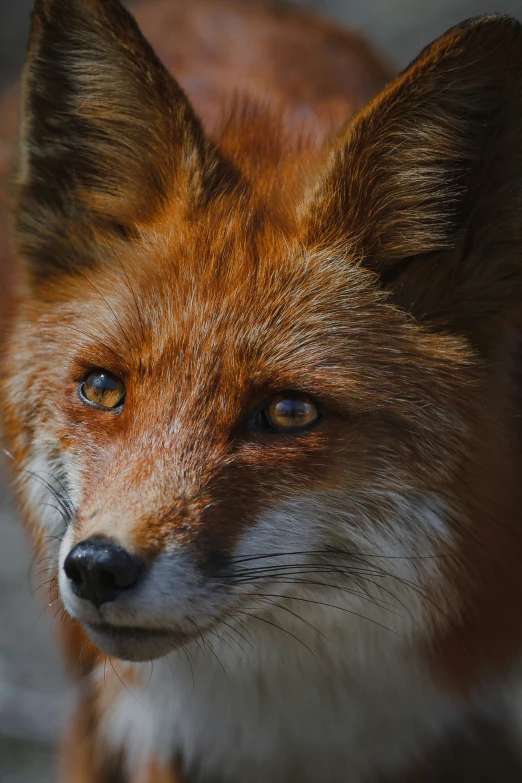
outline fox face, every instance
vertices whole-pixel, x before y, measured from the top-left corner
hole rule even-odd
[[[453,394],[450,371],[427,336],[426,347],[443,376],[430,384],[432,365],[424,377],[415,377],[414,344],[407,324],[376,297],[363,272],[345,274],[335,258],[327,260],[292,243],[270,224],[246,241],[238,225],[239,241],[213,243],[209,229],[166,242],[159,228],[149,253],[135,246],[139,262],[125,274],[117,261],[125,251],[111,239],[106,249],[112,256],[98,275],[81,272],[80,281],[92,280],[92,291],[66,295],[53,318],[42,362],[52,362],[60,343],[72,329],[71,351],[62,350],[55,387],[61,396],[45,400],[42,424],[65,449],[48,473],[58,475],[71,496],[71,518],[60,547],[60,589],[67,611],[87,624],[97,642],[104,626],[132,626],[133,641],[141,624],[146,635],[145,657],[162,648],[154,634],[167,635],[165,643],[213,625],[219,616],[241,611],[265,593],[284,593],[314,576],[341,569],[340,581],[367,569],[368,548],[390,553],[386,528],[405,525],[400,535],[408,536],[403,504],[429,520],[427,529],[412,537],[410,552],[434,556],[447,537],[441,511],[445,498],[436,490],[456,456],[450,452],[439,467],[415,459],[413,435],[438,397]],[[106,557],[106,575],[110,574],[111,542],[126,553],[122,570],[136,568],[137,581],[119,591],[119,575],[89,588],[90,571],[83,573],[83,557]],[[441,420],[433,437],[443,448],[465,429],[457,408],[450,421]],[[401,334],[405,351],[394,358],[372,320],[381,312],[380,327]],[[400,402],[400,385],[409,373],[419,409],[411,416]],[[121,657],[134,657],[134,642],[115,647],[100,640],[102,647]],[[464,360],[460,349],[449,341],[448,352],[457,366]],[[372,356],[371,369],[357,370],[363,355]],[[270,253],[263,255],[264,232],[277,234],[269,239]],[[188,253],[199,272],[179,261]],[[46,389],[36,385],[33,395],[46,399]],[[223,278],[230,280],[230,295],[222,289]],[[390,381],[397,362],[403,371]],[[367,439],[376,446],[365,455]],[[90,549],[99,543],[100,556]]]
[[[127,660],[150,660],[218,631],[259,624],[271,635],[299,636],[304,624],[353,646],[408,645],[428,641],[457,669],[462,639],[477,642],[479,664],[514,648],[499,595],[513,588],[522,541],[503,532],[519,512],[516,362],[520,356],[520,130],[521,28],[514,20],[492,16],[462,24],[430,47],[372,103],[319,150],[310,131],[286,132],[278,116],[256,106],[236,106],[210,139],[181,89],[152,52],[131,17],[115,0],[39,0],[36,5],[24,83],[19,164],[13,210],[13,235],[22,275],[17,308],[4,360],[3,409],[22,505],[40,543],[55,563],[60,602],[103,652]],[[493,633],[481,642],[486,608],[498,604]]]

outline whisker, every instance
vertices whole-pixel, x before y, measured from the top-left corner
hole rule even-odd
[[[327,640],[326,636],[316,627],[311,623],[287,607],[274,601],[265,601],[272,607],[283,610],[301,621],[309,627],[320,636],[326,640]],[[275,594],[259,593],[249,593],[249,597],[268,598],[283,598],[283,596]]]
[[[266,569],[258,568],[243,571],[238,574],[224,575],[223,578],[227,578],[230,584],[241,582],[255,581],[269,577],[274,579],[286,576],[315,573],[328,573],[355,578],[361,577],[365,579],[369,577],[392,579],[412,589],[446,616],[444,610],[434,602],[430,595],[419,585],[405,578],[387,571],[377,566],[368,565],[367,569],[356,568],[342,569],[324,563],[314,563],[310,564],[291,564],[278,567],[269,565]],[[293,570],[280,571],[281,568]],[[375,584],[380,589],[387,589]]]
[[[108,697],[108,693],[106,677],[106,671],[107,657],[108,656],[104,655],[104,660],[103,675],[105,690],[107,698]],[[112,710],[112,706],[111,704],[111,708]]]
[[[236,610],[236,611],[249,617],[251,617],[267,624],[273,627],[286,634],[292,638],[308,650],[308,651],[315,659],[316,657],[312,650],[298,637],[289,631],[270,621],[255,614],[242,610]]]
[[[129,687],[125,684],[121,677],[118,673],[115,667],[111,656],[108,656],[113,671],[119,681],[122,685],[135,700],[143,707],[145,706],[133,691],[131,691]]]
[[[41,483],[51,494],[57,501],[67,520],[70,521],[74,515],[74,511],[68,499],[60,494],[52,485],[41,476],[33,471],[23,468],[22,472]]]
[[[197,624],[192,618],[188,618],[189,620],[194,626],[199,634],[202,641],[203,647],[200,646],[198,641],[195,638],[195,641],[202,653],[203,655],[204,653],[205,641],[203,634],[201,630]]]
[[[70,491],[63,483],[59,477],[55,474],[50,472],[51,471],[46,471],[47,475],[49,475],[52,479],[54,481],[59,485],[63,492],[67,503],[71,510],[76,514],[76,509],[75,505],[70,496]]]
[[[214,629],[209,629],[209,633],[210,632],[215,636],[221,644],[225,644],[233,653],[234,651],[230,643],[230,642],[225,641],[220,635],[216,628],[214,626]]]
[[[202,638],[204,639],[206,648],[209,649],[212,654],[215,658],[219,664],[224,674],[228,684],[229,684],[229,680],[228,675],[221,661],[215,652],[211,644],[203,637]]]
[[[41,537],[41,540],[52,539],[56,540],[61,543],[63,539],[63,534],[64,536],[65,532],[61,535],[57,536],[57,535],[48,534]]]
[[[385,547],[370,547],[362,549],[344,550],[333,547],[328,547],[323,549],[301,550],[268,553],[230,558],[229,562],[233,565],[237,563],[266,559],[271,559],[277,557],[312,556],[333,555],[350,559],[359,557],[365,553],[372,553],[380,550]],[[405,560],[410,561],[429,559],[445,558],[454,556],[453,553],[441,553],[430,555],[379,555],[371,554],[372,558]]]
[[[252,646],[251,642],[231,625],[228,623],[221,617],[217,615],[211,615],[215,621],[217,627],[224,625],[232,631],[236,633],[243,638],[245,642]],[[244,651],[243,649],[235,639],[231,639],[241,648]]]
[[[195,687],[194,671],[193,668],[192,663],[188,655],[185,645],[181,643],[181,650],[178,650],[181,658],[181,651],[183,652],[188,663],[190,668],[192,681],[192,700],[193,698]],[[191,702],[191,708],[192,706],[192,701]],[[170,660],[169,663],[170,666]],[[167,659],[168,661],[168,656]],[[171,670],[172,672],[172,667]],[[174,674],[173,677],[174,679]]]
[[[395,635],[399,634],[392,629],[389,628],[385,625],[352,610],[323,602],[299,597],[287,596],[283,596],[276,594],[268,594],[276,598],[282,598],[320,605],[326,607],[337,609],[367,621]],[[280,605],[275,604],[280,608],[285,608]]]
[[[117,359],[123,363],[125,363],[125,359],[118,353],[112,348],[101,340],[97,335],[93,335],[88,332],[83,331],[76,328],[68,324],[68,330],[77,332],[79,334],[83,337],[88,339],[95,343],[114,355]]]
[[[250,647],[254,647],[251,641],[241,632],[238,629],[231,625],[227,623],[222,619],[220,619],[220,623],[224,625],[228,628],[233,632],[240,636]],[[239,647],[239,644],[236,640],[236,645],[237,643]]]
[[[306,580],[300,580],[288,579],[286,580],[278,580],[278,584],[302,584],[308,586],[317,586],[326,587],[330,589],[336,589],[348,594],[353,595],[358,598],[366,600],[378,607],[402,619],[406,619],[403,615],[394,610],[397,608],[394,605],[372,596],[367,593],[363,593],[339,586],[321,582]],[[415,619],[409,610],[404,606],[405,610],[409,613],[412,620],[415,621]],[[290,598],[292,596],[286,596]]]

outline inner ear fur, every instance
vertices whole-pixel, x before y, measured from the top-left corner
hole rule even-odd
[[[398,303],[412,312],[416,318],[463,329],[482,342],[481,332],[492,328],[496,317],[520,305],[522,269],[521,252],[522,192],[522,27],[515,19],[500,15],[491,15],[462,22],[422,51],[415,61],[340,134],[329,155],[326,170],[312,196],[307,228],[311,243],[337,242],[351,246],[366,268],[373,270]]]
[[[101,225],[124,232],[155,215],[174,190],[184,184],[191,199],[203,198],[223,180],[223,161],[203,133],[202,127],[181,88],[166,70],[140,32],[132,16],[115,0],[36,0],[22,88],[22,115],[18,172],[14,203],[15,239],[22,256],[34,264],[35,269],[47,273],[60,265],[60,242],[70,254],[71,234],[84,226]]]

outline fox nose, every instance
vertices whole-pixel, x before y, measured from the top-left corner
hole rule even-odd
[[[97,608],[104,603],[114,600],[125,591],[135,586],[144,568],[144,562],[139,558],[130,554],[124,549],[109,539],[99,538],[91,538],[80,542],[70,551],[64,562],[64,571],[68,578],[72,590],[78,597],[91,601]]]

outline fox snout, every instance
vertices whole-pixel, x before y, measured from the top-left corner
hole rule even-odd
[[[72,591],[77,597],[89,601],[97,607],[114,600],[125,591],[126,592],[137,586],[145,571],[145,563],[143,559],[130,553],[113,541],[103,538],[91,538],[82,541],[74,546],[67,556],[64,563],[64,571]]]
[[[91,536],[74,545],[65,556],[60,572],[60,592],[69,612],[82,623],[95,643],[107,654],[128,660],[146,660],[162,654],[175,647],[178,640],[187,638],[187,628],[183,629],[183,608],[176,599],[176,594],[186,595],[187,572],[174,568],[176,589],[172,590],[165,568],[158,567],[138,554],[132,553],[112,539],[100,536]],[[174,593],[173,602],[166,604],[163,591],[170,589]],[[70,547],[69,541],[64,539],[65,551]]]
[[[67,529],[61,546],[59,574],[60,595],[69,614],[84,626],[90,637],[104,653],[126,660],[150,660],[166,653],[194,635],[197,627],[206,627],[225,602],[216,589],[212,578],[204,578],[197,559],[189,549],[181,546],[158,551],[153,555],[132,550],[130,543],[99,534],[89,534],[75,544],[74,524]]]

